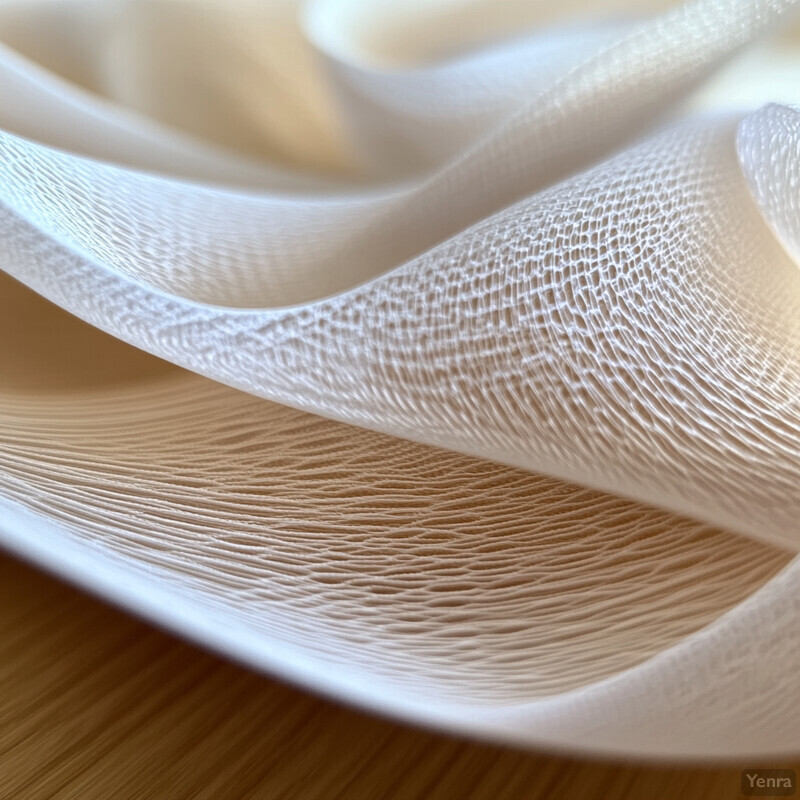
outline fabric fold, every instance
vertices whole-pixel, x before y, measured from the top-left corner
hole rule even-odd
[[[796,1],[651,3],[622,19],[613,3],[583,25],[512,0],[498,3],[481,50],[457,52],[457,37],[428,35],[435,19],[444,33],[459,21],[463,46],[475,47],[486,4],[441,2],[401,22],[398,4],[331,1],[226,6],[123,2],[102,12],[108,38],[69,69],[70,47],[51,54],[74,79],[89,63],[96,73],[83,89],[31,62],[49,18],[9,3],[0,9],[0,92],[0,505],[0,537],[6,546],[171,629],[308,687],[416,721],[506,741],[608,753],[680,757],[783,753],[800,747],[796,671],[796,553],[800,543],[800,290],[798,204],[800,114],[787,105],[680,115],[689,94],[752,39],[788,23]],[[203,53],[218,57],[180,104],[172,103]],[[509,39],[521,23],[555,26]]]

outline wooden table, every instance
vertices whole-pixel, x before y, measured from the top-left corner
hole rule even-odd
[[[522,798],[584,800],[711,800],[740,797],[740,769],[744,766],[798,767],[792,764],[739,765],[722,768],[671,768],[584,761],[473,743],[411,728],[336,705],[248,671],[173,638],[7,557],[0,556],[0,799],[5,800],[270,800],[274,798],[337,799],[440,798],[500,800]]]

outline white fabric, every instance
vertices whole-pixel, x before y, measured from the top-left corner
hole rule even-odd
[[[800,72],[799,0],[562,4],[514,0],[371,1],[46,0],[0,5],[0,286],[0,537],[6,546],[182,634],[311,688],[414,720],[480,736],[575,750],[670,758],[796,753],[800,744],[800,385],[800,112],[790,105]]]

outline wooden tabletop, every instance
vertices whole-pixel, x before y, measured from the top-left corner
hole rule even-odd
[[[723,768],[673,768],[593,762],[480,744],[419,730],[345,708],[253,673],[186,644],[10,558],[0,557],[0,799],[7,800],[271,800],[275,798],[338,799],[442,798],[502,800],[508,798],[590,800],[710,800],[740,797],[740,770],[746,766],[797,767],[792,764],[737,765]]]

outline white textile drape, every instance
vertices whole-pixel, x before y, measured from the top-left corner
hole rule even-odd
[[[800,0],[647,1],[443,0],[2,0],[0,21],[0,543],[160,624],[262,669],[365,707],[471,735],[580,751],[663,757],[771,755],[800,752],[800,378],[800,107]]]

